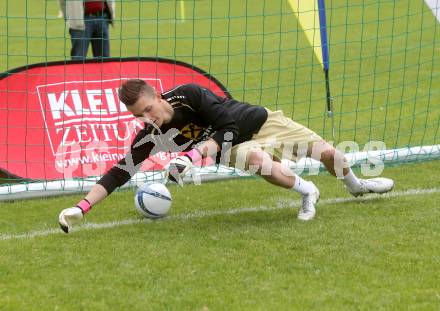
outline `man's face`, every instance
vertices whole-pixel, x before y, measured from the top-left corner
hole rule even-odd
[[[171,121],[172,115],[173,110],[171,106],[165,101],[161,99],[160,95],[154,95],[144,94],[139,97],[138,101],[136,101],[134,105],[127,106],[127,108],[134,116],[138,118],[143,122],[152,124],[153,123],[159,127]]]

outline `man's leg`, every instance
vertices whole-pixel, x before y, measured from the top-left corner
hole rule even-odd
[[[93,56],[97,58],[102,57],[109,57],[110,55],[109,48],[110,50],[109,43],[109,32],[107,18],[105,13],[102,17],[96,17],[96,20],[93,21],[94,26],[93,30],[92,39],[92,46]]]
[[[271,155],[262,151],[249,151],[247,158],[247,166],[261,176],[267,181],[275,185],[300,193],[302,196],[302,204],[297,217],[302,220],[310,220],[316,215],[315,205],[319,199],[319,191],[315,185],[311,182],[307,181],[296,175],[287,167],[286,167],[281,163],[273,160]]]
[[[360,196],[366,193],[384,193],[392,190],[394,184],[393,180],[385,178],[359,179],[352,171],[344,155],[330,144],[324,141],[320,141],[309,145],[307,153],[308,156],[322,163],[331,174],[339,179],[344,183],[351,194],[355,196]]]
[[[84,19],[85,28],[84,35],[84,43],[85,53],[84,57],[87,57],[88,49],[89,49],[89,45],[92,45],[92,53],[93,51],[93,34],[95,30],[94,20],[95,16],[85,16]]]
[[[71,40],[71,56],[72,60],[81,60],[85,59],[87,52],[87,48],[85,45],[85,31],[81,30],[71,29],[69,29],[69,32]]]

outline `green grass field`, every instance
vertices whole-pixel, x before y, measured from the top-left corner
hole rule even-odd
[[[370,310],[440,310],[440,267],[440,182],[438,175],[440,165],[438,161],[386,167],[383,176],[395,179],[396,187],[390,195],[351,198],[339,182],[325,174],[310,177],[321,190],[321,198],[316,219],[306,223],[296,220],[299,196],[272,186],[257,178],[240,179],[170,188],[174,202],[169,217],[159,221],[144,220],[135,211],[132,191],[116,192],[87,215],[86,223],[67,236],[57,227],[57,216],[61,210],[77,203],[83,195],[0,203],[0,310]],[[217,77],[237,99],[284,111],[289,116],[313,129],[327,139],[332,137],[325,111],[325,88],[322,70],[287,1],[235,1],[218,0],[196,1],[125,1],[117,1],[117,18],[111,32],[111,56],[116,57],[143,56],[172,58],[194,64]],[[384,141],[388,148],[440,144],[440,81],[439,24],[423,1],[326,0],[330,45],[330,79],[335,112],[336,141],[355,140],[361,147],[370,140]],[[0,72],[35,63],[69,59],[70,43],[68,32],[58,15],[57,0],[1,0],[0,5]]]
[[[9,310],[283,310],[305,310],[438,310],[440,303],[440,285],[438,278],[440,239],[440,184],[436,173],[440,166],[439,160],[425,163],[388,168],[383,175],[395,179],[396,187],[391,196],[370,195],[362,199],[350,198],[340,183],[327,174],[311,178],[320,188],[322,195],[316,219],[306,223],[296,220],[299,196],[277,188],[259,179],[236,180],[170,188],[174,200],[170,215],[166,220],[144,222],[134,209],[132,191],[119,192],[113,195],[87,215],[86,224],[67,236],[57,228],[57,215],[61,209],[74,204],[80,199],[80,195],[50,199],[1,203],[0,217],[0,309]]]

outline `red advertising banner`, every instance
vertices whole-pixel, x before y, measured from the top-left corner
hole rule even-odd
[[[165,59],[149,58],[123,59],[107,59],[103,61],[69,62],[56,62],[33,65],[12,70],[0,76],[0,170],[11,176],[32,179],[42,179],[83,178],[101,175],[125,155],[136,133],[143,125],[130,114],[118,99],[117,90],[122,81],[132,78],[142,78],[162,92],[181,84],[196,83],[210,89],[221,96],[229,96],[224,86],[214,78],[200,69],[185,63]],[[141,170],[160,170],[169,160],[169,155],[158,154],[146,160]]]

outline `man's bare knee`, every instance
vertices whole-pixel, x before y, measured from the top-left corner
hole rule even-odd
[[[344,154],[340,151],[334,148],[332,149],[328,149],[323,152],[322,152],[320,160],[331,174],[339,178],[343,178],[344,174],[344,172],[349,166]]]
[[[325,141],[318,141],[320,142],[315,142],[309,146],[308,152],[308,156],[314,159],[315,160],[322,162],[324,156],[325,157],[332,157],[334,156],[335,148],[331,145]]]

